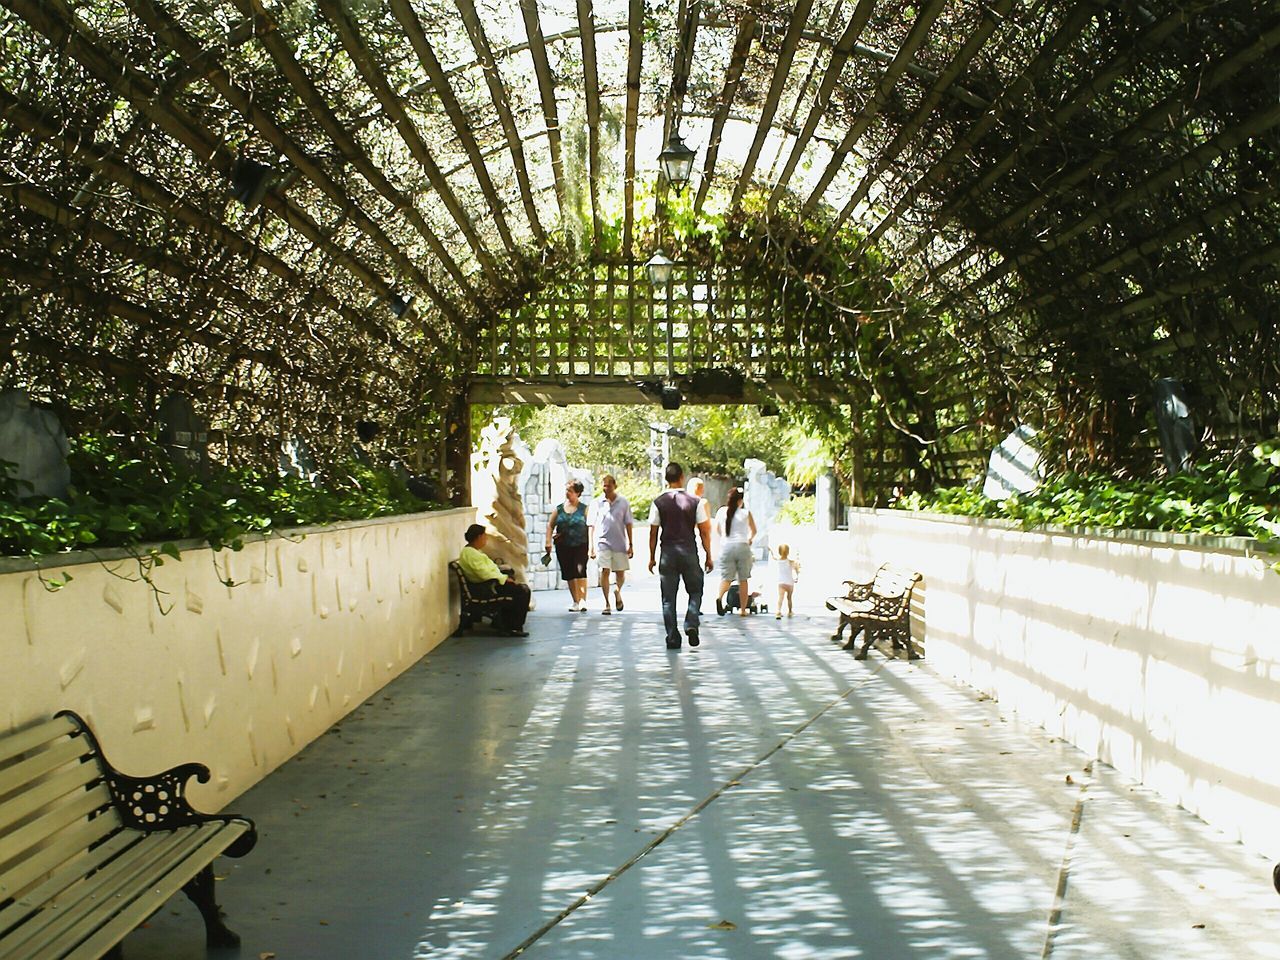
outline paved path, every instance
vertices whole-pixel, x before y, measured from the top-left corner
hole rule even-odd
[[[258,821],[262,841],[245,861],[220,861],[222,900],[248,960],[474,960],[516,955],[623,960],[690,958],[873,958],[1072,958],[1178,960],[1280,957],[1280,899],[1270,885],[1270,865],[1077,751],[1001,713],[998,705],[937,676],[925,664],[855,660],[829,643],[830,617],[809,609],[792,620],[709,618],[700,650],[665,651],[652,581],[641,578],[623,615],[581,614],[564,613],[566,594],[540,594],[528,641],[477,636],[449,641],[232,806]],[[125,943],[128,960],[180,960],[205,956],[197,921],[185,902],[175,901]]]

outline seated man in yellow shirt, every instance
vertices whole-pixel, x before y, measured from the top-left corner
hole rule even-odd
[[[486,528],[480,524],[472,524],[464,534],[467,544],[462,549],[458,559],[459,565],[467,581],[474,584],[493,582],[494,595],[505,599],[502,610],[494,619],[494,627],[516,636],[527,636],[524,625],[529,610],[531,595],[529,585],[517,583],[501,570],[497,565],[483,550],[487,540]]]

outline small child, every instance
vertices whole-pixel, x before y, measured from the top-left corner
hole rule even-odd
[[[799,566],[798,562],[790,559],[790,549],[788,544],[782,543],[777,546],[774,556],[773,562],[778,589],[778,596],[775,619],[781,619],[782,615],[784,596],[786,600],[788,618],[793,616],[793,595],[794,583],[798,576]]]

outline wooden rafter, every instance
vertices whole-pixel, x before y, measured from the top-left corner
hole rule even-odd
[[[1192,212],[1177,223],[1149,237],[1132,243],[1119,252],[1108,254],[1065,277],[1051,289],[1037,294],[1028,294],[991,315],[990,322],[995,323],[1018,312],[1041,308],[1063,297],[1070,291],[1082,288],[1088,282],[1110,275],[1119,270],[1149,261],[1155,255],[1201,234],[1206,234],[1213,228],[1247,211],[1274,200],[1280,195],[1280,184],[1273,183],[1254,191],[1232,196],[1209,208]],[[1070,325],[1094,324],[1094,316],[1086,316],[1075,321]]]
[[[1140,63],[1192,17],[1199,13],[1199,8],[1189,5],[1172,11],[1159,20],[1128,47],[1077,87],[1053,112],[1048,119],[1027,134],[1016,139],[1013,148],[1000,160],[990,166],[976,181],[956,193],[940,206],[933,216],[928,230],[932,230],[952,217],[959,208],[973,197],[982,195],[1023,157],[1040,144],[1054,131],[1065,129],[1075,116],[1118,80],[1136,63]]]
[[[594,14],[591,0],[578,0],[576,5],[580,34],[583,64],[584,93],[588,139],[589,167],[589,192],[592,220],[592,250],[599,251],[602,229],[599,190],[599,150],[600,98],[594,27]]]
[[[848,200],[827,230],[823,242],[829,241],[868,194],[870,189],[932,115],[947,90],[982,48],[1012,5],[1012,0],[995,0],[989,7],[985,7],[980,23],[949,65],[938,77],[909,121],[900,127],[891,142],[881,150],[864,174]]]
[[[644,5],[643,0],[629,0],[628,11],[628,60],[626,86],[624,148],[624,205],[623,250],[625,258],[634,258],[634,220],[636,157],[636,142],[643,50],[643,25]]]
[[[157,87],[153,80],[109,53],[90,38],[76,19],[65,19],[50,9],[61,0],[40,3],[35,0],[0,0],[6,6],[71,56],[89,73],[128,102],[159,129],[189,150],[200,161],[227,178],[231,176],[236,158],[192,116],[174,104],[161,103],[156,98]],[[313,243],[320,245],[353,276],[381,298],[387,298],[394,292],[389,283],[363,263],[357,255],[333,243],[307,214],[290,201],[268,190],[262,204]]]
[[[1002,260],[979,278],[956,293],[957,297],[981,290],[1017,269],[1022,268],[1127,210],[1145,201],[1155,201],[1161,193],[1182,180],[1206,168],[1220,157],[1254,137],[1280,126],[1280,105],[1272,105],[1254,113],[1237,126],[1228,129],[1174,160],[1152,175],[1130,186],[1105,202],[1094,206],[1086,215],[1069,224],[1064,223],[1052,233],[1039,240],[1034,247]]]
[[[392,121],[403,141],[422,168],[433,188],[465,235],[482,264],[495,275],[498,268],[481,240],[475,233],[470,217],[445,177],[434,157],[400,99],[386,79],[385,72],[377,62],[340,0],[317,0],[317,6],[333,28],[340,42],[361,77]]]
[[[508,253],[514,252],[515,246],[503,207],[464,112],[414,10],[407,0],[390,0],[390,10],[402,27],[432,85],[433,92],[438,96],[465,151],[478,184],[488,204],[491,215],[502,242]]]
[[[1068,8],[1061,25],[1039,50],[1031,62],[1005,89],[989,108],[953,146],[906,189],[892,209],[870,231],[859,246],[859,251],[877,240],[889,229],[926,189],[940,182],[958,161],[970,155],[978,141],[985,137],[1000,119],[1029,93],[1038,79],[1063,55],[1075,39],[1091,22],[1099,7],[1099,0],[1082,0]]]
[[[702,175],[695,200],[695,210],[700,211],[714,176],[723,130],[729,116],[757,29],[757,23],[754,15],[747,13],[740,22],[729,62],[726,71],[725,83],[717,102],[708,139]]]
[[[241,12],[259,22],[258,39],[280,71],[341,153],[394,209],[405,217],[465,294],[474,298],[475,291],[455,259],[409,197],[396,188],[373,162],[338,118],[297,60],[291,47],[280,34],[277,25],[260,0],[233,0]],[[473,251],[482,262],[482,248]],[[463,228],[464,234],[474,235],[474,231]]]
[[[539,245],[545,243],[546,236],[538,216],[520,134],[512,113],[507,93],[473,0],[455,0],[463,23],[482,68],[491,99],[507,140],[530,229]]]
[[[832,46],[829,40],[825,42],[814,42],[802,80],[799,84],[784,125],[793,128],[797,126],[797,120],[801,109],[808,100],[810,89],[822,63],[824,53],[829,67],[831,56]],[[820,32],[825,37],[829,37],[836,29],[842,18],[843,8],[846,0],[836,0],[831,8],[826,24]],[[779,140],[765,178],[769,182],[776,182],[775,178],[786,147],[785,141]]]
[[[328,173],[317,161],[294,140],[266,110],[259,106],[252,92],[237,85],[221,65],[213,65],[203,77],[269,143],[284,154],[297,169],[335,204],[348,213],[354,224],[380,248],[402,273],[441,305],[456,315],[457,310],[450,300],[432,281]],[[175,19],[150,0],[123,0],[129,8],[163,42],[181,56],[194,58],[200,54],[201,46]]]
[[[672,73],[664,111],[663,144],[667,143],[672,134],[678,132],[684,109],[696,38],[701,0],[679,0],[677,11],[677,42],[674,46],[672,61]]]
[[[802,207],[802,214],[808,214],[822,198],[850,152],[869,128],[890,96],[899,79],[903,75],[915,52],[924,42],[934,22],[948,0],[927,0],[894,59],[886,69],[869,101],[863,106],[858,118],[849,128]]]
[[[792,62],[813,5],[813,0],[797,0],[775,66],[766,99],[762,107],[755,135],[734,190],[731,205],[735,208],[739,205],[751,181],[759,156],[772,124],[789,74]]]
[[[520,0],[521,10],[529,43],[528,47],[533,61],[548,139],[548,146],[552,167],[558,206],[563,218],[565,191],[563,177],[560,122],[556,97],[556,84],[549,62],[537,0]]]
[[[1280,46],[1280,23],[1263,32],[1247,47],[1193,77],[1174,93],[1146,109],[1128,126],[1114,136],[1105,148],[1097,150],[1083,162],[1054,176],[1033,196],[978,235],[974,235],[959,249],[934,269],[935,275],[944,275],[969,259],[985,237],[995,237],[1019,226],[1054,199],[1067,194],[1081,183],[1100,172],[1143,142],[1166,131],[1183,126],[1192,115],[1191,108],[1198,97],[1206,95],[1239,74],[1244,69]],[[909,293],[913,294],[921,288],[918,283]],[[913,244],[912,249],[923,249]]]

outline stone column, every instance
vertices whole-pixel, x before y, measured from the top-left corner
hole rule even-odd
[[[480,450],[473,458],[478,476],[473,486],[478,496],[483,492],[486,502],[476,502],[479,518],[489,528],[488,554],[512,566],[517,582],[528,583],[529,548],[524,505],[519,486],[519,479],[524,463],[515,446],[515,432],[508,418],[497,418],[482,431]]]

